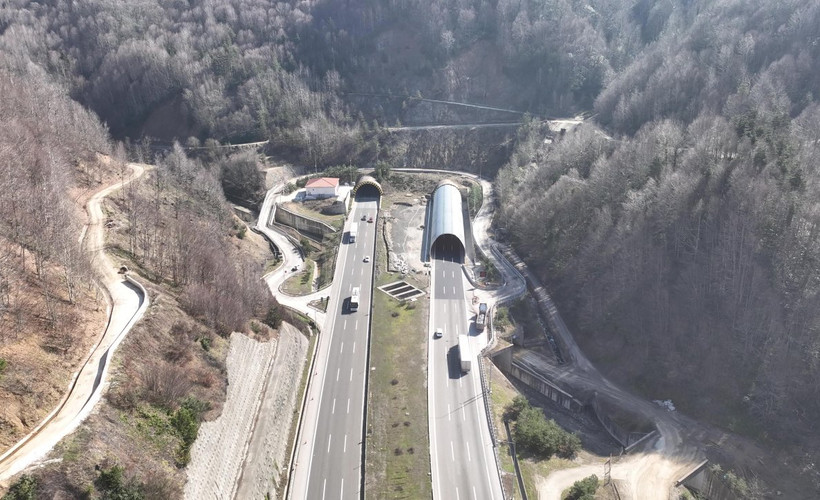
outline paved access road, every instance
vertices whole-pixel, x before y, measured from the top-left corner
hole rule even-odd
[[[477,354],[486,343],[478,334],[470,320],[461,265],[461,251],[452,248],[448,250],[438,249],[432,260],[431,297],[428,384],[433,499],[474,500],[502,500],[502,494],[487,424],[477,365]],[[469,332],[473,351],[472,368],[467,374],[462,374],[457,353],[458,335]],[[432,333],[437,328],[443,328],[443,338],[432,339]]]
[[[378,204],[376,199],[357,199],[350,214],[340,249],[335,276],[328,321],[330,328],[326,330],[327,354],[316,366],[315,381],[322,386],[312,441],[312,450],[306,490],[304,499],[352,499],[360,497],[363,470],[361,470],[367,353],[369,333],[369,316],[371,307],[373,264]],[[360,304],[357,312],[349,312],[349,298],[354,287],[360,287]],[[352,224],[358,225],[358,235],[354,243],[348,243],[348,232]],[[361,220],[363,214],[374,219],[373,223]],[[369,256],[370,262],[363,262]]]

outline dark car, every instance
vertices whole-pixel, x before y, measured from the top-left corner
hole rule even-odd
[[[293,266],[291,270],[291,271],[295,272],[298,271],[298,266]]]
[[[368,223],[373,223],[373,218],[372,216],[368,219]]]
[[[367,219],[367,215],[362,215],[361,220],[364,221]]]

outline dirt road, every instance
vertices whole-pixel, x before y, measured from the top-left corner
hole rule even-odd
[[[137,282],[119,275],[105,252],[105,219],[101,204],[106,196],[141,176],[148,166],[137,164],[128,164],[132,172],[128,178],[99,191],[92,196],[86,205],[89,221],[81,236],[82,245],[91,255],[92,263],[106,294],[110,313],[107,325],[99,340],[68,386],[66,394],[56,408],[28,435],[0,456],[0,481],[6,483],[14,475],[45,455],[64,437],[73,431],[90,413],[100,398],[105,387],[106,377],[113,353],[127,333],[144,313],[148,305],[147,293]]]

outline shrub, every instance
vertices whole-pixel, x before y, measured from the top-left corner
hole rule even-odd
[[[143,372],[142,377],[147,399],[153,403],[166,408],[172,408],[176,406],[181,398],[188,394],[194,383],[188,378],[188,371],[182,368],[161,361],[159,364],[147,364]]]
[[[528,405],[521,409],[516,420],[515,431],[515,436],[518,446],[542,458],[548,458],[555,454],[567,458],[573,456],[580,448],[581,443],[577,435],[566,432],[556,424],[554,420],[547,420],[541,410]]]
[[[264,321],[265,324],[274,329],[278,329],[280,327],[283,320],[283,315],[281,310],[282,306],[275,302],[270,305],[266,314]]]
[[[101,493],[101,498],[105,500],[141,500],[145,498],[140,484],[133,478],[126,480],[123,467],[119,465],[115,465],[107,469],[103,469],[100,474],[95,483],[98,489]]]
[[[180,438],[181,442],[177,450],[177,461],[180,466],[186,466],[190,460],[190,449],[196,439],[203,414],[210,408],[210,404],[192,397],[188,397],[183,401],[181,405],[174,413],[171,418],[171,424],[177,434]]]
[[[530,403],[524,396],[518,395],[513,400],[505,409],[504,415],[506,419],[517,420],[520,413],[523,410],[531,407]]]
[[[594,500],[599,481],[596,475],[592,475],[579,481],[576,481],[570,489],[568,493],[564,498],[564,500]]]
[[[36,493],[37,493],[38,482],[36,478],[28,475],[23,475],[10,487],[8,492],[2,497],[2,500],[35,500],[37,497]]]
[[[0,375],[2,375],[7,367],[8,365],[7,361],[4,359],[0,358]]]

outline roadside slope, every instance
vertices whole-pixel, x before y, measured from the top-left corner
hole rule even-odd
[[[69,386],[68,391],[57,408],[30,433],[0,457],[0,481],[5,482],[12,476],[43,456],[64,437],[74,430],[90,413],[94,406],[100,399],[110,361],[111,355],[125,335],[144,312],[148,305],[148,298],[142,286],[129,278],[124,279],[117,274],[105,252],[104,216],[101,205],[106,196],[138,178],[144,173],[146,166],[137,164],[128,164],[133,172],[129,178],[100,190],[90,198],[86,206],[90,219],[83,233],[85,250],[92,253],[92,262],[107,295],[110,313],[108,324],[99,340]]]

